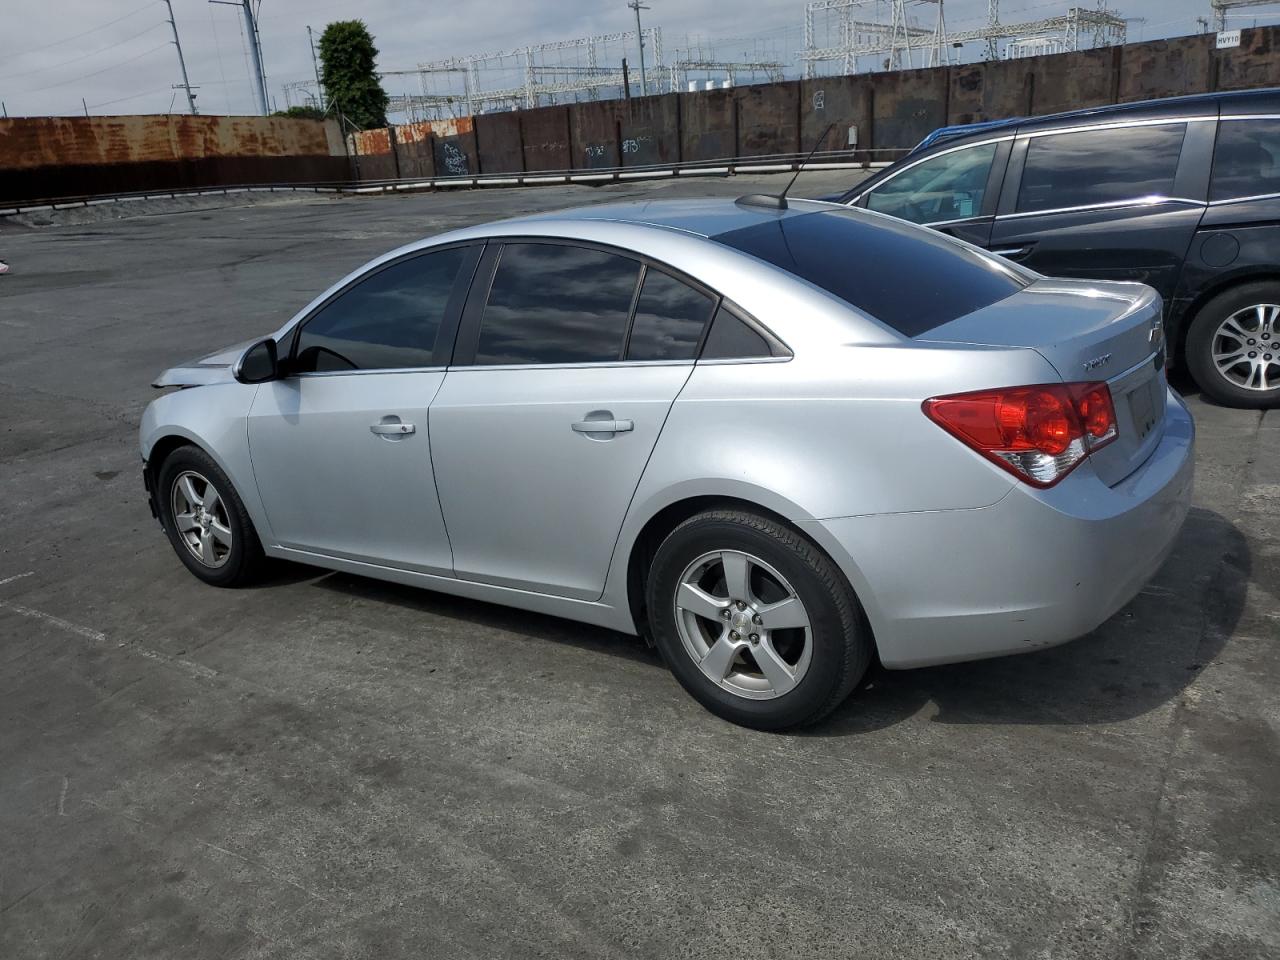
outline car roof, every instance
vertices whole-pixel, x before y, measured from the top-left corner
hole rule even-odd
[[[517,232],[521,224],[555,224],[567,227],[587,221],[603,221],[672,230],[707,238],[763,223],[830,209],[830,204],[796,198],[788,201],[788,206],[782,209],[744,202],[742,198],[692,198],[612,202],[521,216],[486,225],[490,233],[496,227],[503,233]]]
[[[1274,100],[1280,108],[1280,87],[1254,90],[1206,93],[1118,104],[1112,104],[1032,117],[1021,117],[942,127],[931,132],[912,150],[913,154],[943,142],[950,142],[977,135],[1013,128],[1033,129],[1087,120],[1117,118],[1139,118],[1144,114],[1158,114],[1176,110],[1207,108],[1217,109],[1219,104],[1253,100]]]

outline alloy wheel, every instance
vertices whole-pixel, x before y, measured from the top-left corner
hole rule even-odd
[[[723,550],[703,554],[688,565],[678,580],[674,602],[676,627],[685,650],[707,677],[727,692],[749,699],[772,699],[788,693],[802,681],[812,658],[812,631],[809,616],[798,594],[782,574],[760,558],[739,550]]]
[[[213,484],[203,475],[195,471],[187,470],[179,474],[173,482],[171,494],[172,514],[179,538],[194,558],[204,566],[214,568],[222,567],[231,555],[233,536],[225,503]]]
[[[1235,386],[1254,391],[1268,391],[1280,386],[1280,304],[1256,304],[1238,310],[1222,321],[1214,333],[1211,344],[1212,359],[1217,372],[1226,380]]]

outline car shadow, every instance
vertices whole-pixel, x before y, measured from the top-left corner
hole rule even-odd
[[[850,736],[888,728],[930,707],[933,722],[954,723],[1073,725],[1116,722],[1142,715],[1176,697],[1223,648],[1242,614],[1252,570],[1247,540],[1228,520],[1208,510],[1192,509],[1171,555],[1154,580],[1126,607],[1088,636],[1049,650],[973,662],[900,671],[873,666],[859,689],[825,721],[799,734],[808,737]],[[644,663],[666,670],[658,653],[639,638],[554,617],[343,573],[321,574],[311,586],[363,599]],[[313,577],[321,571],[302,567]]]
[[[390,604],[419,613],[467,622],[486,628],[516,633],[526,637],[558,643],[634,661],[647,662],[661,668],[662,662],[658,654],[639,637],[579,623],[562,618],[447,594],[425,589],[338,572],[319,577],[311,586],[370,601]],[[310,568],[313,576],[323,572]]]

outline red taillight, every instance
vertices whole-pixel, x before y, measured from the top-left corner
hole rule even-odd
[[[1117,425],[1109,387],[1100,383],[1048,384],[1004,388],[939,397],[924,401],[923,410],[931,419],[973,449],[1025,481],[1041,487],[1053,486],[1094,450],[1116,438]]]

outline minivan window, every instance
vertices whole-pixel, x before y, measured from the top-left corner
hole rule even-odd
[[[981,214],[988,178],[997,147],[997,143],[988,143],[945,153],[920,162],[875,188],[867,196],[867,208],[920,224],[975,217]]]
[[[1210,200],[1220,200],[1280,193],[1280,119],[1270,118],[1225,120],[1220,122],[1214,154],[1210,192]]]
[[[1166,196],[1171,193],[1186,128],[1185,124],[1162,124],[1045,135],[1031,138],[1028,146],[1016,208],[1020,212],[1034,212],[1133,200],[1151,196]]]
[[[640,273],[639,261],[587,247],[552,243],[514,242],[503,247],[481,320],[474,364],[481,365],[520,364],[556,364],[621,360],[627,325]]]
[[[716,303],[711,297],[656,269],[650,267],[645,274],[628,342],[627,359],[637,361],[677,360],[694,358],[704,328]]]
[[[350,287],[313,314],[299,331],[292,368],[297,373],[431,367],[436,340],[466,250],[459,247],[407,258],[377,271]]]
[[[851,209],[787,216],[717,235],[713,239],[771,263],[819,287],[907,337],[912,337],[1017,293],[1031,282],[1001,261],[940,234],[904,222]]]

